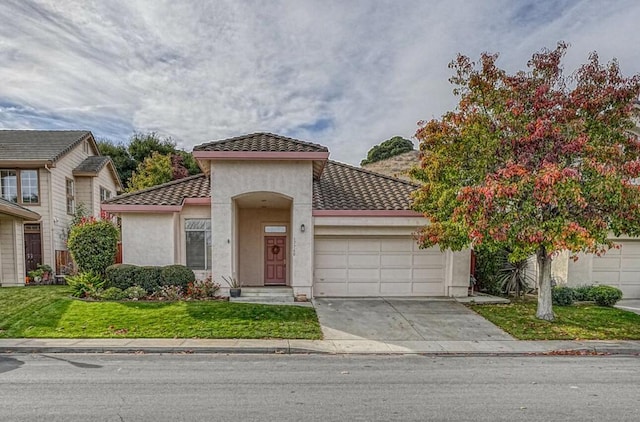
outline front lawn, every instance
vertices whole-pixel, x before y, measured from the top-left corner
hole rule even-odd
[[[87,302],[71,298],[67,286],[41,286],[21,288],[0,288],[0,338],[218,338],[262,339],[267,338],[298,339],[320,339],[322,335],[314,308],[305,307],[264,305],[215,301],[161,302]]]
[[[602,307],[591,304],[553,307],[557,319],[552,323],[535,318],[537,304],[534,300],[503,305],[469,305],[470,308],[505,331],[518,339],[525,340],[640,340],[640,315],[614,308]]]

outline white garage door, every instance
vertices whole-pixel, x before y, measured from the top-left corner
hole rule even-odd
[[[592,280],[596,283],[610,285],[621,289],[625,298],[640,298],[640,241],[627,240],[615,242],[621,245],[621,249],[610,249],[605,255],[598,257],[594,255],[592,270]]]
[[[445,254],[436,248],[420,250],[412,237],[315,237],[314,296],[327,297],[354,296],[445,296]]]

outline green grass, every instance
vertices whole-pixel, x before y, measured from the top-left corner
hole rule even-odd
[[[218,338],[234,338],[255,339],[272,338],[295,339],[320,339],[322,335],[315,311],[308,307],[264,305],[217,301],[165,302],[87,302],[70,298],[67,286],[41,286],[22,288],[0,288],[0,338]]]
[[[600,307],[595,305],[557,306],[553,307],[556,318],[554,322],[541,321],[535,317],[537,303],[529,301],[500,305],[469,305],[470,308],[518,339],[525,340],[640,340],[640,315],[614,308]]]

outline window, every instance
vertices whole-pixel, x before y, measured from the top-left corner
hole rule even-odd
[[[67,214],[73,215],[75,211],[75,193],[74,180],[66,178],[66,206]]]
[[[269,226],[269,225],[264,228],[265,233],[286,233],[286,226]]]
[[[185,224],[186,252],[186,266],[195,270],[207,270],[211,269],[211,245],[212,241],[211,232],[211,223],[210,219],[186,219]]]
[[[103,202],[110,198],[111,198],[111,191],[108,190],[101,186],[100,189],[100,202]]]
[[[0,172],[0,193],[2,198],[8,201],[28,205],[39,205],[39,193],[38,170],[34,169],[25,170],[3,169]]]

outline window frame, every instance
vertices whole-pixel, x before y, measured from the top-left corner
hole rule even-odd
[[[14,203],[24,206],[41,206],[41,194],[40,177],[40,173],[38,168],[0,168],[0,172],[14,172],[16,180],[16,200]],[[36,178],[36,186],[37,192],[36,192],[38,200],[37,202],[23,202],[22,181],[22,177],[23,171],[31,171],[35,172]],[[11,200],[4,198],[1,191],[1,184],[0,187],[0,197],[11,202]]]
[[[212,243],[211,218],[186,218],[184,221],[184,237],[185,259],[185,266],[195,271],[211,271],[211,266],[212,257],[211,255]],[[204,267],[189,265],[188,244],[188,232],[199,232],[204,233],[202,246],[204,250],[203,252],[204,260]],[[189,229],[187,224],[191,221],[203,221],[209,224],[203,229]],[[209,233],[209,245],[207,245],[207,233]]]
[[[74,215],[76,209],[75,196],[75,180],[70,178],[65,178],[65,187],[66,207],[66,211],[68,215]],[[69,182],[71,185],[71,195],[69,192]],[[70,203],[71,205],[71,211],[70,208]]]
[[[100,200],[101,203],[111,198],[112,196],[112,192],[108,189],[103,186],[99,186],[99,190]],[[106,193],[106,195],[103,195],[103,193]]]

